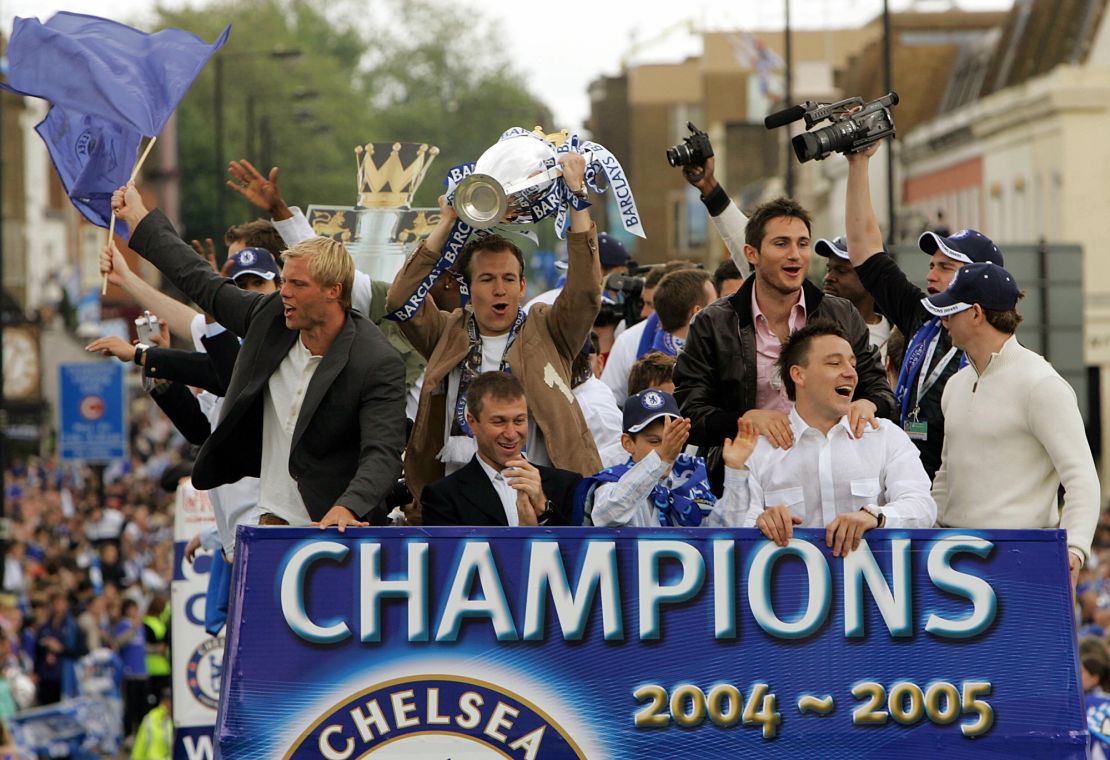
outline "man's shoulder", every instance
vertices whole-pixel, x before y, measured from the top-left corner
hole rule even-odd
[[[862,320],[851,301],[838,296],[825,293],[814,311],[814,316],[832,319],[843,326],[849,323],[856,324],[853,314],[862,324]]]

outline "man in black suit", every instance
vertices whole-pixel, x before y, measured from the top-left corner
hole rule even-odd
[[[466,421],[477,444],[478,452],[463,468],[448,476],[425,486],[421,496],[423,525],[510,526],[567,525],[572,511],[575,490],[582,478],[578,473],[531,464],[523,455],[528,436],[529,417],[523,384],[513,375],[501,372],[486,372],[474,379],[470,385],[467,401]]]
[[[148,212],[132,182],[112,195],[113,210],[132,228],[131,247],[158,267],[169,280],[230,331],[244,338],[217,426],[199,452],[193,471],[193,484],[208,489],[250,476],[261,477],[260,523],[348,527],[368,524],[364,519],[382,503],[401,471],[400,453],[404,443],[404,378],[402,361],[377,328],[350,307],[354,268],[348,252],[337,242],[315,237],[285,252],[284,282],[280,292],[266,296],[240,290],[229,280],[216,273],[183,242],[159,210]],[[101,269],[111,269],[111,251],[105,248]]]

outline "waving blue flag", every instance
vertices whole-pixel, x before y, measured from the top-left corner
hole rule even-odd
[[[7,52],[9,68],[7,90],[48,100],[53,105],[46,119],[35,128],[45,142],[68,195],[82,214],[94,224],[109,227],[111,192],[128,181],[142,136],[157,136],[193,81],[213,54],[228,40],[230,25],[211,46],[190,32],[174,29],[146,33],[111,20],[60,11],[44,24],[35,19],[16,18]]]

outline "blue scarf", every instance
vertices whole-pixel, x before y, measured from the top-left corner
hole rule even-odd
[[[896,386],[895,393],[900,412],[900,423],[904,425],[910,411],[909,407],[912,387],[922,372],[928,372],[929,368],[923,365],[930,344],[939,334],[942,327],[940,317],[933,317],[922,325],[915,333],[906,349]],[[967,365],[966,354],[961,354],[960,361],[961,368]],[[920,405],[922,399],[917,399],[917,404]]]
[[[710,489],[704,460],[700,457],[680,454],[670,470],[671,487],[659,483],[655,485],[649,496],[657,511],[660,526],[697,527],[716,503],[716,498]],[[616,482],[635,465],[630,458],[625,464],[613,466],[583,480],[577,489],[571,525],[579,525],[583,523],[586,505],[598,485]]]
[[[641,358],[649,352],[658,351],[672,357],[677,356],[678,352],[683,348],[685,341],[676,337],[662,328],[657,313],[653,312],[646,320],[645,327],[637,348],[637,359]]]

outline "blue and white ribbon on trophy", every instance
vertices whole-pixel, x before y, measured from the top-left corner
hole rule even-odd
[[[580,141],[578,134],[573,134],[557,149],[557,153],[576,152],[591,156],[585,171],[585,184],[592,192],[600,194],[611,188],[616,196],[621,224],[625,231],[642,238],[646,237],[625,172],[619,161],[610,151],[599,144],[591,141]],[[574,198],[564,182],[557,183],[564,195],[564,202],[557,211],[555,221],[556,231],[560,239],[564,238],[569,225],[569,212]],[[605,181],[600,181],[603,176]]]
[[[615,156],[601,145],[590,141],[581,141],[576,133],[555,149],[551,142],[531,131],[515,127],[504,132],[496,145],[487,150],[477,163],[464,164],[451,169],[445,181],[447,202],[453,206],[459,185],[476,171],[475,167],[495,152],[505,153],[497,147],[509,139],[528,138],[542,142],[551,152],[544,156],[544,148],[534,151],[525,144],[524,166],[528,168],[528,177],[545,173],[548,177],[536,177],[536,187],[525,187],[511,194],[512,199],[499,222],[503,224],[533,224],[553,214],[557,237],[564,239],[569,228],[570,209],[585,209],[590,204],[572,193],[561,176],[553,176],[560,155],[572,152],[583,154],[587,162],[584,178],[586,186],[596,194],[612,188],[617,197],[621,226],[630,234],[645,237],[639,215],[623,169]],[[396,321],[407,321],[417,312],[436,280],[451,269],[462,253],[471,234],[485,235],[508,233],[504,228],[478,230],[460,218],[455,221],[439,259],[414,292],[400,308],[386,317]],[[503,201],[510,195],[496,182],[486,181],[486,187],[493,185]],[[461,273],[455,272],[463,297],[467,298],[468,292]],[[528,231],[512,231],[538,243],[536,236]],[[495,218],[492,213],[480,226]],[[505,150],[516,153],[517,149],[505,146]],[[518,188],[517,177],[509,177]]]

